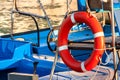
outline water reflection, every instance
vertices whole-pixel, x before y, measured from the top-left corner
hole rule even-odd
[[[57,1],[51,0],[41,0],[44,5],[44,7],[48,15],[51,20],[51,22],[53,26],[60,25],[60,23],[63,18],[66,11],[66,0],[60,0],[62,1],[56,0]],[[4,34],[2,33],[6,34],[10,33],[11,23],[11,19],[10,21],[11,17],[10,16],[12,8],[13,7],[12,0],[0,0],[0,34]],[[36,28],[34,23],[32,19],[30,18],[32,17],[22,16],[24,15],[15,14],[14,17],[15,17],[14,22],[14,30],[15,34],[17,32],[22,32],[30,30],[35,30]],[[37,4],[37,0],[36,1],[34,0],[16,0],[18,1],[17,3],[19,7],[20,10],[23,11],[33,13],[40,15],[44,15],[40,8],[38,2]],[[37,22],[38,20],[39,28],[43,28],[48,27],[46,21],[41,19],[36,18]],[[51,1],[55,2],[51,4]]]

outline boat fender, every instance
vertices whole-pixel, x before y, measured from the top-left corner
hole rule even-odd
[[[59,53],[64,63],[73,70],[77,71],[78,72],[83,72],[91,70],[99,63],[100,59],[102,56],[104,52],[105,45],[104,40],[104,35],[103,30],[100,24],[95,17],[86,12],[76,12],[72,14],[65,19],[62,24],[59,31],[58,36],[58,45],[57,43]],[[91,54],[89,58],[86,60],[82,62],[75,59],[71,54],[68,48],[68,36],[69,32],[73,25],[77,24],[78,23],[83,23],[87,24],[90,28],[94,35],[94,49]]]

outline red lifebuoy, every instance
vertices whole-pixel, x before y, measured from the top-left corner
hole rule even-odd
[[[100,59],[102,56],[103,55],[105,46],[104,41],[104,34],[102,28],[100,24],[95,17],[94,17],[88,13],[86,12],[76,12],[74,13],[70,16],[65,19],[61,26],[58,36],[58,50],[61,57],[65,64],[71,68],[71,69],[76,71],[79,72],[83,72],[91,70],[99,63]],[[68,36],[69,32],[73,25],[77,24],[75,23],[84,23],[88,25],[92,31],[94,35],[94,49],[91,55],[86,61],[82,62],[78,61],[71,56],[73,55],[71,55],[69,50],[68,49]]]

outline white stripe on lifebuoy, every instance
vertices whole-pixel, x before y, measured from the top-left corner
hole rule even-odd
[[[74,19],[74,14],[75,13],[71,14],[71,20],[74,25],[76,22],[75,17]]]
[[[94,38],[100,37],[105,35],[104,34],[103,32],[102,32],[98,32],[94,34]]]
[[[68,49],[68,46],[67,45],[63,45],[63,46],[58,47],[59,52],[60,51]]]
[[[84,62],[81,62],[81,68],[83,72],[87,71],[85,67]]]

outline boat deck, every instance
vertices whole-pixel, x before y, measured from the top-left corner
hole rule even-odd
[[[107,67],[101,66],[97,66],[97,67],[92,70],[93,71],[87,71],[89,72],[82,73],[71,71],[67,71],[55,73],[53,76],[53,79],[51,80],[112,80],[114,73],[113,69]],[[48,76],[40,77],[39,80],[49,80],[50,76],[51,75],[46,75]]]

